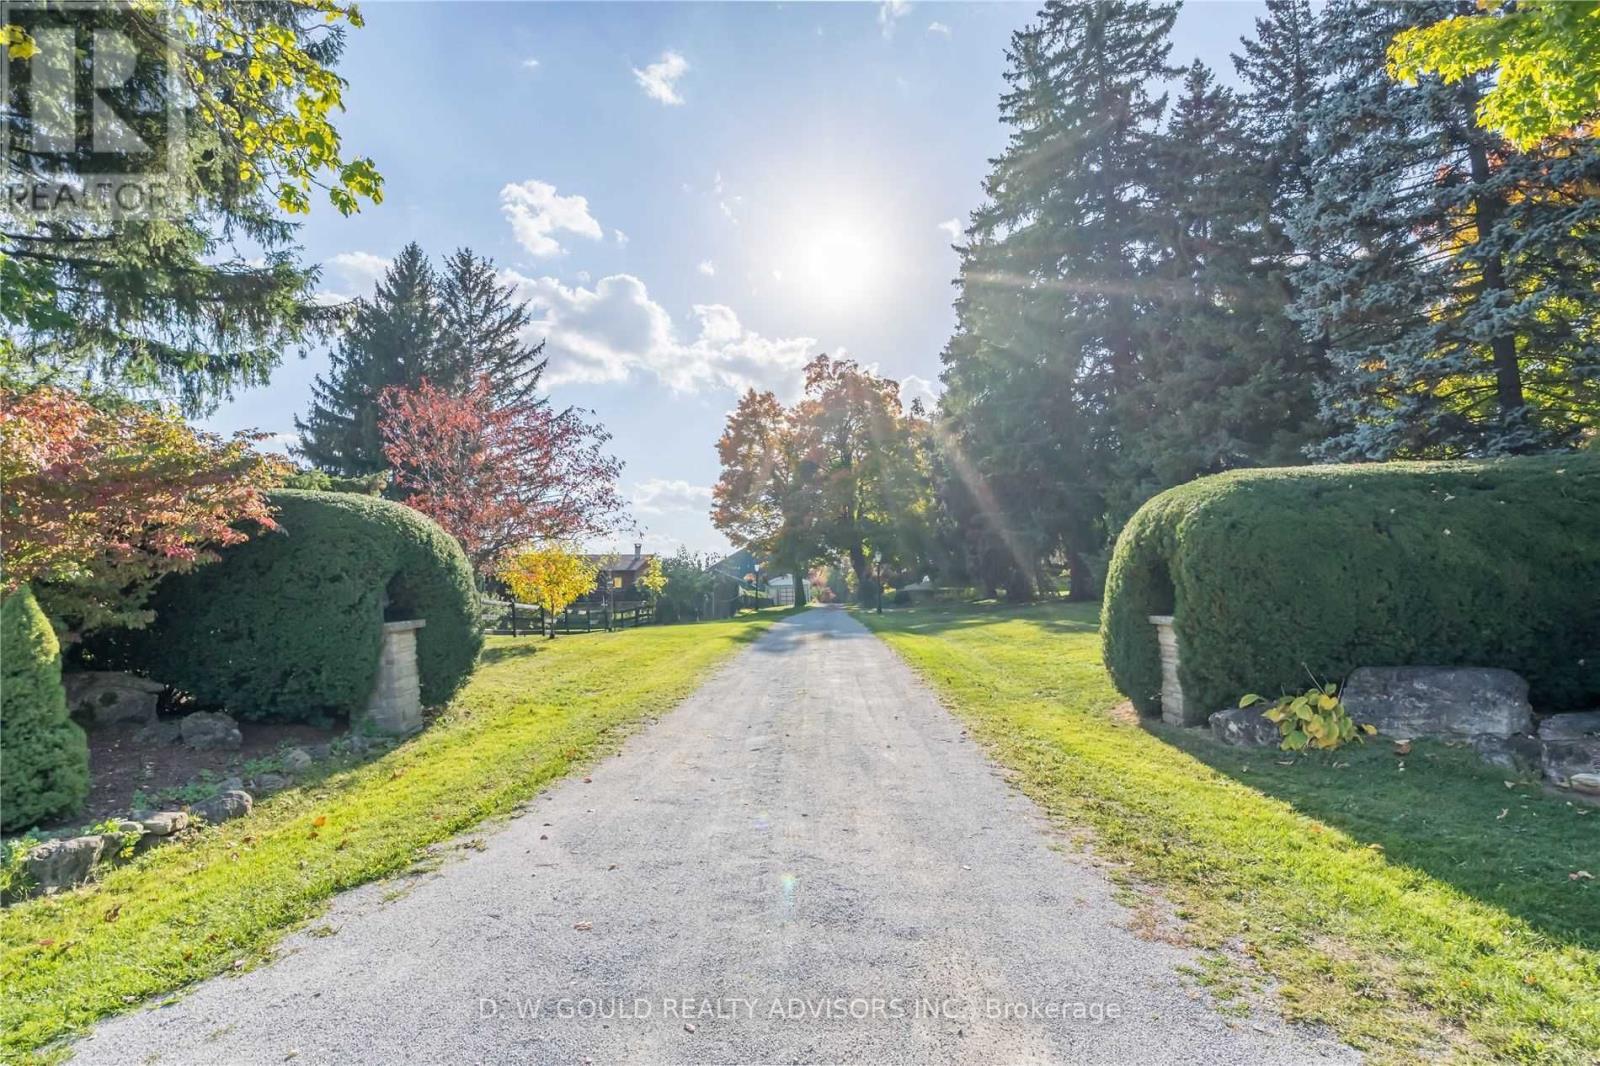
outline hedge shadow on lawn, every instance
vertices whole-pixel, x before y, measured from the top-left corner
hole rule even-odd
[[[1203,732],[1141,718],[1145,729],[1216,771],[1349,835],[1362,845],[1379,845],[1390,864],[1412,868],[1520,919],[1555,942],[1600,951],[1600,893],[1593,882],[1568,877],[1579,869],[1591,869],[1600,853],[1600,809],[1548,793],[1537,782],[1485,765],[1470,748],[1418,741],[1403,758],[1382,738],[1329,753],[1313,753],[1293,760],[1287,751],[1225,747]]]
[[[933,635],[1016,621],[1025,621],[1045,633],[1066,634],[1098,633],[1098,602],[1053,600],[1041,600],[1033,603],[965,602],[909,607],[885,607],[885,613],[912,616],[917,620],[896,624],[897,629],[920,635]],[[1046,608],[1077,608],[1082,612],[1083,618],[1048,617],[1041,612]],[[867,605],[856,609],[869,613],[873,608]],[[1039,616],[1031,616],[1032,611],[1040,611]]]

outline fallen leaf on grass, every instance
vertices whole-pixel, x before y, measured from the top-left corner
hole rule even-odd
[[[1394,754],[1402,756],[1409,754],[1413,748],[1410,740],[1403,740],[1395,742],[1394,749]]]
[[[115,905],[105,912],[104,917],[104,921],[108,923],[113,923],[117,921],[120,916],[122,906],[120,903]]]
[[[1595,876],[1586,870],[1579,870],[1569,874],[1569,880],[1575,881],[1582,880],[1593,880]]]
[[[327,821],[327,815],[317,815],[312,822],[313,826],[319,828],[325,825]]]

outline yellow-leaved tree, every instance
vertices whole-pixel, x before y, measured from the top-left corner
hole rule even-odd
[[[554,638],[554,619],[568,606],[594,587],[598,569],[583,556],[566,545],[552,544],[524,549],[512,554],[502,568],[499,575],[511,591],[515,600],[536,605],[542,609],[547,637]]]
[[[659,557],[652,557],[646,567],[637,580],[636,585],[651,593],[653,597],[659,597],[666,588],[668,580]]]

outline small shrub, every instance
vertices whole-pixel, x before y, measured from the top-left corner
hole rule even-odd
[[[1284,750],[1298,751],[1309,747],[1331,751],[1362,735],[1375,735],[1376,729],[1370,724],[1358,726],[1349,715],[1338,694],[1338,685],[1329,683],[1321,686],[1314,686],[1299,694],[1285,694],[1263,713],[1266,718],[1278,725]],[[1239,706],[1245,708],[1264,702],[1264,696],[1249,694],[1240,699]]]
[[[1500,460],[1377,464],[1234,471],[1197,480],[1154,497],[1135,514],[1119,537],[1108,577],[1102,621],[1103,656],[1119,689],[1145,714],[1158,710],[1161,677],[1156,635],[1148,615],[1172,614],[1181,654],[1180,677],[1186,696],[1208,710],[1226,707],[1240,691],[1286,691],[1300,684],[1308,669],[1318,677],[1342,678],[1358,666],[1475,665],[1508,668],[1527,678],[1535,704],[1551,709],[1588,707],[1600,696],[1600,493],[1600,455],[1583,453]]]
[[[69,717],[62,683],[59,644],[52,628],[27,585],[0,603],[0,826],[9,831],[70,814],[79,809],[89,792],[89,762],[85,733]]]
[[[375,683],[384,620],[425,618],[416,640],[422,700],[427,706],[445,703],[469,676],[481,645],[477,596],[470,567],[456,542],[432,521],[403,505],[358,494],[281,490],[271,495],[280,529],[225,551],[219,564],[165,581],[152,601],[157,617],[150,629],[121,636],[121,643],[103,648],[110,663],[136,668],[209,704],[225,706],[241,717],[308,721],[329,714],[347,714],[363,709]]]

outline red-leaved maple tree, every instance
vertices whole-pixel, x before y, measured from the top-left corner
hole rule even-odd
[[[533,542],[569,541],[607,532],[624,509],[616,485],[622,464],[602,450],[611,435],[583,418],[584,412],[570,408],[558,411],[541,399],[498,403],[486,378],[479,378],[466,392],[453,392],[424,381],[412,388],[390,387],[380,397],[380,427],[386,457],[395,471],[395,485],[405,496],[405,503],[432,518],[458,539],[475,569],[487,574],[510,549]]]
[[[63,389],[44,388],[23,392],[0,388],[0,596],[30,582],[47,614],[71,636],[106,626],[140,626],[151,618],[144,605],[156,583],[167,574],[187,571],[217,557],[215,549],[246,540],[250,528],[276,529],[264,492],[281,477],[280,463],[253,450],[251,436],[228,439],[191,429],[178,415],[112,399],[94,403]]]

